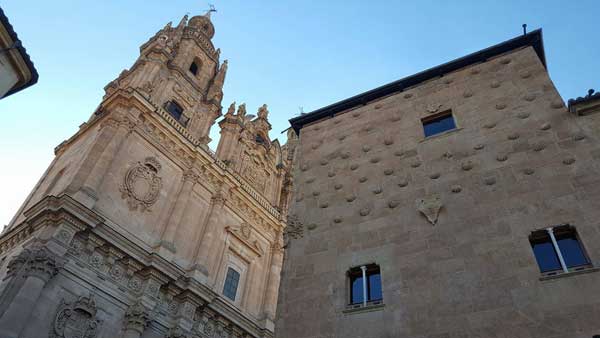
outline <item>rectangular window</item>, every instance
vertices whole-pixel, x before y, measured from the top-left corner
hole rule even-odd
[[[576,271],[591,266],[591,264],[581,244],[574,227],[567,225],[563,225],[536,231],[531,234],[529,239],[537,262],[541,272],[550,275],[562,272]]]
[[[456,126],[451,110],[449,110],[442,113],[429,117],[422,119],[422,123],[424,131],[425,137],[429,137],[438,134],[451,130],[456,129]]]
[[[382,295],[381,276],[379,266],[373,264],[363,266],[350,269],[348,273],[350,285],[350,305],[365,304],[369,302],[380,301],[382,300]]]
[[[184,126],[186,126],[188,121],[188,117],[183,114],[184,109],[177,103],[174,101],[168,101],[165,105],[165,110],[174,118],[180,123]]]
[[[233,301],[235,301],[239,282],[240,278],[240,273],[229,266],[227,273],[223,289],[223,294],[227,297]]]

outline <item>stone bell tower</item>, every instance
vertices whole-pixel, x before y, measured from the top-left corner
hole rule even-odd
[[[221,126],[239,133],[230,135],[224,130],[217,157],[207,146],[210,128],[221,114],[222,89],[227,69],[227,61],[221,62],[212,42],[214,27],[208,13],[188,19],[186,15],[175,28],[169,23],[140,48],[140,56],[130,69],[124,71],[105,87],[106,93],[97,109],[75,134],[55,148],[55,158],[13,219],[0,236],[0,337],[22,338],[111,337],[141,338],[176,337],[272,337],[283,254],[282,242],[289,194],[291,158],[287,146],[270,140],[266,106],[261,107],[256,118],[228,113]],[[238,153],[231,146],[240,146],[243,151]],[[237,130],[231,123],[240,123]]]
[[[221,114],[222,89],[227,71],[227,59],[223,63],[219,62],[220,50],[214,48],[211,40],[215,33],[209,14],[194,17],[188,20],[188,15],[184,16],[176,27],[172,27],[170,22],[140,47],[140,56],[131,68],[122,72],[118,78],[105,87],[106,97],[119,88],[134,88],[156,105],[168,111],[182,126],[187,128],[192,137],[204,145],[210,142],[208,135],[210,128]]]

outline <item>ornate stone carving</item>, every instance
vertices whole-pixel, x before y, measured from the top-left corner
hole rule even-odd
[[[304,230],[304,226],[297,215],[293,214],[288,216],[287,225],[284,230],[283,237],[284,235],[284,247],[287,247],[291,239],[297,239],[303,237]]]
[[[422,198],[416,200],[416,204],[417,210],[421,212],[433,226],[437,223],[440,210],[442,206],[442,202],[440,197],[436,195],[433,195]]]
[[[93,295],[89,297],[79,297],[76,301],[71,303],[63,300],[58,308],[50,334],[50,338],[93,338],[97,336],[98,331],[101,321],[96,318],[96,304]]]
[[[23,268],[25,276],[34,276],[46,281],[50,280],[51,278],[55,276],[63,265],[63,262],[53,253],[43,247],[34,247],[32,248],[26,248],[14,258],[8,265],[8,273],[11,274]]]
[[[130,209],[133,210],[150,211],[150,207],[158,200],[162,186],[162,179],[158,175],[162,165],[153,157],[148,157],[142,162],[138,162],[126,172],[123,183],[120,188],[122,194],[122,198],[126,200]]]
[[[124,323],[125,329],[133,330],[137,332],[141,335],[146,327],[147,327],[150,321],[149,315],[146,309],[139,300],[138,300],[127,309],[124,319]]]

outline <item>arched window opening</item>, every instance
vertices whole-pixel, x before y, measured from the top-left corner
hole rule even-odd
[[[190,73],[191,73],[195,76],[197,76],[200,70],[201,64],[200,60],[197,58],[190,64],[189,69]]]

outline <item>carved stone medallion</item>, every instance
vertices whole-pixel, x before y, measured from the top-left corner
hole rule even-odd
[[[76,302],[70,303],[63,300],[56,314],[53,327],[49,338],[93,338],[97,336],[98,328],[101,323],[96,317],[96,305],[93,297],[79,297]]]
[[[423,214],[432,225],[435,225],[438,219],[439,212],[442,206],[441,198],[436,195],[432,195],[416,200],[416,206],[419,211]]]
[[[162,185],[162,179],[158,175],[162,165],[153,157],[147,157],[143,162],[139,162],[128,170],[124,178],[124,182],[120,188],[122,194],[122,198],[126,199],[129,207],[132,210],[150,211],[150,207],[157,201]]]

